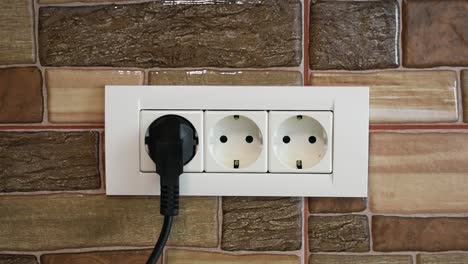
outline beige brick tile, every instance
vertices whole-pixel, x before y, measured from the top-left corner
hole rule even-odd
[[[309,257],[309,264],[352,264],[356,263],[363,264],[412,264],[412,256],[396,255],[389,256],[381,255],[326,255],[314,254]]]
[[[181,250],[173,249],[169,249],[166,253],[164,259],[164,264],[230,264],[234,263],[239,264],[268,264],[272,263],[279,264],[299,264],[300,260],[299,257],[290,255],[264,254],[242,255],[232,255],[219,253],[198,251]]]
[[[48,95],[48,112],[50,121],[56,123],[99,123],[104,122],[104,89],[105,85],[142,85],[144,81],[144,73],[141,71],[117,69],[115,70],[92,70],[70,69],[56,69],[46,69],[46,83]]]
[[[466,253],[452,253],[448,254],[418,254],[417,257],[417,264],[459,264],[468,263],[468,254]]]
[[[41,256],[41,263],[44,264],[109,264],[141,264],[146,263],[151,253],[151,250],[123,250],[119,251],[103,251],[93,252],[79,253],[57,254],[48,254]],[[158,264],[162,263],[161,258],[158,262]]]
[[[468,211],[468,157],[468,133],[447,132],[431,133],[393,133],[375,132],[370,135],[370,162],[369,169],[370,175],[369,186],[370,208],[373,213],[401,213],[405,214],[418,213],[463,213]]]
[[[265,71],[241,70],[209,70],[202,69],[198,70],[164,70],[154,71],[149,73],[149,84],[160,85],[286,85],[302,85],[302,75],[300,72],[292,71],[273,71],[269,70]]]
[[[127,1],[129,0],[38,0],[38,3],[41,4],[51,4],[70,3],[114,3]],[[145,1],[143,0],[136,0],[139,1]]]
[[[33,31],[33,10],[32,5],[33,1],[29,0],[2,0],[0,3],[0,64],[22,64],[33,63],[35,60],[34,42]]]
[[[457,105],[457,80],[456,73],[452,71],[390,71],[386,72],[366,73],[311,73],[311,85],[318,85],[345,86],[370,86],[370,102],[371,106],[370,115],[370,121],[373,123],[421,123],[454,122],[458,120]]]
[[[159,197],[108,197],[104,195],[88,195],[68,194],[63,195],[5,196],[0,196],[0,247],[0,251],[37,251],[70,248],[104,247],[109,246],[153,246],[161,228],[162,218],[159,214]],[[216,247],[218,243],[218,224],[217,215],[218,203],[216,198],[189,198],[183,197],[181,201],[180,215],[176,218],[168,245],[204,247]]]

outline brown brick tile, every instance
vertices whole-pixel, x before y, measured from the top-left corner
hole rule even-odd
[[[0,69],[0,123],[16,123],[41,122],[43,114],[42,83],[42,79],[41,72],[35,67],[26,67],[24,68],[6,68]]]
[[[403,29],[402,34],[403,56],[403,62],[405,66],[414,67],[459,66],[468,66],[468,15],[468,2],[464,0],[447,0],[443,1],[431,0],[403,0]]]
[[[0,184],[0,192],[33,191],[47,191],[97,189],[101,186],[98,168],[98,132],[0,132]]]
[[[369,187],[369,205],[372,212],[377,213],[394,213],[401,214],[424,213],[465,213],[468,209],[468,133],[452,132],[441,132],[428,133],[386,132],[379,132],[371,133],[370,140]]]
[[[464,122],[467,123],[468,123],[468,70],[463,70],[461,73],[461,83],[463,98],[463,114]]]
[[[309,241],[309,250],[312,252],[366,252],[370,250],[370,243],[369,226],[367,217],[363,215],[342,215],[340,216],[313,216],[309,217],[308,233]]]
[[[108,70],[91,70],[69,69],[46,69],[46,84],[48,92],[48,108],[49,120],[54,123],[74,123],[78,122],[87,123],[95,123],[104,122],[104,89],[105,85],[142,85],[144,82],[144,73],[140,71],[118,69]]]
[[[383,216],[374,216],[372,219],[372,226],[373,248],[376,251],[390,252],[393,251],[426,251],[431,252],[457,250],[468,250],[468,217],[453,218],[445,217],[434,217],[428,218]]]
[[[468,254],[464,253],[453,253],[449,254],[418,254],[417,257],[417,264],[459,264],[468,263]]]
[[[33,15],[32,0],[2,0],[0,3],[0,64],[22,64],[33,63],[35,60],[34,41],[33,32]]]
[[[275,71],[267,70],[263,71],[245,70],[209,70],[202,69],[198,70],[163,70],[150,72],[149,77],[149,84],[160,85],[286,85],[302,85],[302,75],[300,72],[292,71]]]
[[[328,70],[332,69],[345,70],[356,70],[394,68],[398,66],[398,28],[399,14],[397,1],[318,1],[311,5],[310,18],[309,46],[310,68],[317,70]]]
[[[0,196],[0,250],[11,251],[38,251],[71,248],[79,248],[117,246],[153,246],[161,228],[162,218],[159,214],[159,197],[108,197],[104,195],[88,195],[68,194],[63,195],[5,196]],[[217,198],[208,198],[182,197],[180,214],[175,220],[169,243],[169,245],[202,247],[214,247],[218,246]]]
[[[454,122],[458,120],[457,101],[457,77],[455,71],[384,71],[386,72],[364,73],[311,73],[311,85],[346,86],[356,86],[358,85],[370,87],[370,121],[373,123],[423,123]]]
[[[309,211],[312,213],[345,213],[358,212],[362,211],[366,209],[366,203],[367,203],[365,198],[347,198],[325,197],[317,197],[315,198],[309,198]]]
[[[48,254],[41,256],[41,263],[44,264],[109,264],[141,264],[146,263],[150,254],[151,254],[151,250],[123,250],[121,251],[107,251],[93,252],[79,253],[57,254]],[[161,259],[157,264],[162,264]]]
[[[4,254],[0,254],[0,263],[3,264],[36,264],[38,263],[37,260],[35,256],[23,255],[16,255]]]
[[[254,3],[249,0],[233,1],[214,4],[197,4],[191,1],[185,4],[175,5],[162,1],[115,6],[61,7],[41,7],[39,21],[39,45],[41,62],[49,66],[69,66],[172,67],[251,67],[255,68],[297,66],[301,63],[302,45],[302,17],[301,2],[297,0],[262,0]],[[97,22],[108,21],[112,19],[112,23]]]
[[[224,197],[223,202],[222,249],[231,251],[240,250],[263,251],[285,251],[298,250],[301,248],[302,236],[302,223],[301,202],[299,198],[264,198],[242,197]]]
[[[166,251],[165,260],[165,264],[230,264],[234,263],[239,264],[268,264],[272,263],[279,264],[299,264],[300,260],[299,257],[291,255],[266,254],[232,255],[220,253],[197,251],[174,249],[170,249]]]
[[[350,264],[354,263],[365,264],[412,264],[412,256],[396,255],[387,256],[383,255],[331,255],[327,254],[327,255],[314,254],[309,257],[309,264]]]

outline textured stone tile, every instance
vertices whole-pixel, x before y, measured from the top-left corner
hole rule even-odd
[[[38,263],[36,258],[35,256],[23,255],[13,255],[3,254],[5,255],[0,254],[0,263],[3,264],[36,264]]]
[[[144,74],[142,71],[124,70],[90,70],[68,69],[48,69],[46,72],[46,82],[48,93],[48,107],[49,121],[56,123],[71,123],[78,122],[89,123],[104,122],[104,91],[105,85],[142,85],[144,82]]]
[[[443,1],[431,0],[403,0],[403,28],[402,32],[403,60],[404,65],[410,67],[461,66],[468,66],[468,2],[464,0],[447,0]]]
[[[116,246],[153,246],[161,228],[162,218],[159,214],[159,197],[108,197],[101,195],[37,195],[33,196],[0,196],[0,250],[36,251],[43,250],[52,250],[66,248],[78,248]],[[181,200],[181,209],[180,214],[175,220],[169,243],[169,245],[207,247],[216,247],[218,243],[217,198],[185,198]]]
[[[457,77],[455,72],[451,71],[390,71],[386,72],[366,73],[311,73],[311,85],[357,86],[358,85],[370,87],[370,121],[373,123],[407,123],[454,122],[458,120],[457,103]]]
[[[209,1],[207,5],[189,1],[182,1],[186,4],[175,5],[173,1],[158,1],[138,4],[77,7],[51,7],[41,8],[39,22],[39,41],[41,62],[49,66],[99,66],[176,67],[253,67],[258,68],[269,67],[297,66],[301,63],[302,27],[302,17],[301,2],[297,0],[262,0],[253,2],[249,0],[238,1]]]
[[[391,252],[392,251],[426,251],[431,252],[457,250],[468,250],[468,217],[460,218],[438,217],[426,218],[408,217],[408,218],[388,216],[374,216],[372,219],[372,227],[373,247],[375,251]]]
[[[314,254],[309,257],[309,264],[346,264],[350,263],[369,264],[412,264],[412,256],[394,255],[389,256],[379,255],[326,255]]]
[[[468,70],[465,70],[461,72],[461,83],[463,98],[463,114],[464,122],[467,123],[468,123]]]
[[[296,256],[291,255],[265,254],[233,255],[219,253],[198,251],[172,249],[166,251],[165,259],[165,263],[169,264],[230,264],[234,263],[239,264],[268,264],[272,263],[279,264],[300,264],[300,259]]]
[[[358,212],[362,211],[366,209],[366,198],[346,198],[324,197],[318,197],[316,198],[309,198],[309,211],[312,213],[345,213]]]
[[[2,0],[0,3],[0,64],[21,64],[32,63],[35,61],[33,29],[33,15],[32,0]]]
[[[370,210],[375,213],[394,213],[401,214],[424,213],[466,213],[468,209],[468,133],[446,132],[424,133],[393,133],[375,132],[370,134],[369,192]]]
[[[300,72],[290,71],[273,71],[231,70],[207,70],[202,69],[198,70],[163,70],[150,72],[149,77],[149,84],[160,85],[286,85],[302,85],[302,75]]]
[[[41,72],[35,67],[27,67],[23,68],[6,68],[0,69],[0,123],[16,123],[37,122],[41,122],[43,113],[42,86],[42,79]]]
[[[391,68],[397,67],[399,63],[398,56],[398,28],[399,14],[397,1],[318,1],[311,5],[309,42],[310,52],[310,69],[323,70],[335,69],[344,70],[357,70]]]
[[[468,254],[464,253],[455,253],[451,254],[418,254],[417,257],[417,264],[459,264],[468,263]]]
[[[146,263],[151,253],[151,250],[127,250],[123,251],[106,251],[94,252],[80,253],[58,254],[46,254],[41,257],[41,263],[44,264],[64,264],[62,263],[71,264],[139,264]],[[157,263],[162,264],[161,260]]]
[[[0,192],[31,191],[47,191],[95,189],[100,188],[100,176],[98,168],[98,132],[0,132],[0,177]]]
[[[242,197],[224,197],[223,202],[222,249],[231,251],[240,250],[263,251],[285,251],[298,250],[301,248],[302,236],[302,225],[301,202],[299,198],[264,198]]]
[[[366,252],[370,250],[368,217],[361,215],[342,215],[340,216],[313,216],[309,217],[308,233],[309,239],[309,250],[312,252]]]

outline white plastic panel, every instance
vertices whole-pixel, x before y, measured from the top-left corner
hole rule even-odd
[[[332,152],[332,173],[299,173],[289,172],[285,173],[217,172],[186,172],[180,176],[180,185],[181,195],[225,195],[252,196],[367,197],[368,161],[369,91],[366,87],[270,87],[248,86],[239,87],[227,86],[106,86],[106,191],[108,195],[159,195],[159,176],[152,172],[143,172],[140,168],[140,111],[145,110],[167,111],[171,112],[184,111],[291,111],[299,112],[318,111],[329,111],[333,113]]]

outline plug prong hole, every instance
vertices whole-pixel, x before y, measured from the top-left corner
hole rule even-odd
[[[288,144],[290,141],[291,140],[289,136],[284,136],[283,138],[283,142],[286,144]]]
[[[228,139],[225,135],[224,135],[220,137],[220,142],[222,143],[226,143]]]
[[[310,136],[308,139],[309,143],[313,144],[316,143],[317,140],[315,136]]]
[[[253,138],[253,137],[249,135],[250,136],[248,136],[245,138],[246,142],[250,144],[251,143],[252,143],[254,139]]]

